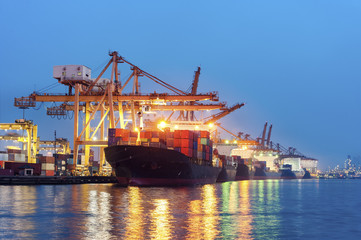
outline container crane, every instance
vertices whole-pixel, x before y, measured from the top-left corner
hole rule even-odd
[[[22,142],[27,145],[22,147],[26,147],[26,154],[28,163],[36,163],[36,159],[37,149],[38,139],[37,134],[38,130],[37,125],[34,125],[32,121],[23,119],[19,119],[12,123],[0,123],[0,130],[25,130],[27,134],[25,135],[27,136],[0,136],[0,140],[10,140],[15,141]]]
[[[61,105],[56,107],[48,108],[47,115],[58,116],[64,115],[68,111],[74,111],[74,132],[73,137],[74,145],[74,162],[77,162],[78,148],[81,144],[85,146],[85,165],[88,165],[90,147],[100,147],[100,167],[104,162],[103,148],[107,146],[107,142],[105,138],[105,122],[108,121],[109,128],[115,128],[118,123],[121,128],[125,128],[126,123],[124,115],[127,113],[131,120],[132,129],[137,129],[137,124],[136,119],[138,111],[142,111],[142,107],[147,106],[154,110],[165,111],[192,111],[224,109],[225,103],[211,104],[198,104],[198,101],[209,101],[218,102],[219,100],[217,92],[212,92],[201,94],[196,94],[200,69],[197,70],[192,89],[192,94],[188,94],[181,90],[167,83],[134,65],[114,51],[109,53],[110,59],[99,75],[93,81],[91,78],[91,70],[85,66],[79,65],[66,65],[54,67],[54,77],[59,83],[69,87],[67,94],[39,94],[35,92],[26,97],[15,98],[14,103],[14,107],[36,107],[36,103],[48,102],[55,103],[61,103]],[[167,93],[161,93],[141,94],[139,87],[139,77],[145,77],[162,86],[172,92],[171,94]],[[124,63],[130,65],[131,73],[124,83],[121,82],[118,66],[119,63]],[[228,114],[243,105],[237,105],[215,116],[212,120],[218,119]],[[100,119],[91,136],[90,122],[95,120],[95,114],[100,111]],[[102,77],[111,65],[110,81],[103,82]],[[84,123],[79,124],[79,111],[83,110],[85,114]],[[132,89],[132,92],[124,94],[124,88],[129,85]],[[100,130],[100,139],[95,141],[94,137]],[[186,102],[193,102],[194,104],[186,104]],[[117,117],[115,111],[119,111]],[[79,134],[80,127],[83,128]],[[130,83],[133,79],[132,87]]]

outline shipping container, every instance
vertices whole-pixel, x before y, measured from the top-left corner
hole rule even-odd
[[[45,170],[46,173],[45,176],[54,176],[54,170]]]
[[[181,148],[189,148],[193,149],[193,140],[191,139],[181,139]]]
[[[8,153],[21,154],[21,149],[9,149],[8,147],[7,151]]]
[[[13,162],[5,162],[5,169],[10,169],[14,174],[15,175],[20,175],[22,170],[23,172],[24,170],[24,168],[29,168],[33,169],[33,175],[40,175],[41,173],[41,164],[31,163]]]
[[[11,161],[15,161],[15,158],[14,153],[9,153],[8,156],[8,160]]]
[[[180,148],[181,146],[181,139],[175,138],[174,141],[174,147],[176,148]]]
[[[41,166],[41,170],[54,170],[55,169],[55,165],[52,163],[42,163]]]
[[[209,138],[201,138],[200,143],[203,145],[209,145]]]
[[[180,139],[181,137],[181,130],[175,130],[174,133],[174,139]]]
[[[44,156],[40,156],[39,159],[40,163],[50,163],[54,164],[55,163],[55,159],[54,157]]]
[[[174,132],[167,131],[166,133],[165,131],[166,139],[173,138],[174,138]]]
[[[172,138],[167,138],[166,143],[167,146],[170,147],[174,147],[174,139]]]
[[[189,157],[192,157],[193,153],[193,149],[191,148],[181,148],[181,153],[182,153]]]
[[[193,132],[189,130],[181,130],[181,138],[184,139],[189,139],[193,140]]]
[[[200,137],[203,138],[208,138],[209,140],[210,135],[208,131],[200,131]]]
[[[8,153],[0,153],[0,161],[8,161]]]
[[[108,134],[108,139],[113,138],[116,136],[116,129],[110,128],[109,127]]]
[[[152,137],[151,140],[151,142],[160,142],[160,139],[157,137]],[[158,136],[159,136],[159,135],[158,134]]]
[[[153,131],[151,132],[152,134],[152,138],[159,138],[159,131]]]

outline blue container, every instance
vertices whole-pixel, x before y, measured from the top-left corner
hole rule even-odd
[[[109,128],[108,133],[108,138],[115,137],[116,133],[116,129],[114,128]]]

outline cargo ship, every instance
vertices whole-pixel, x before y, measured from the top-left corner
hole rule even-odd
[[[212,142],[208,131],[175,130],[173,131],[140,131],[136,132],[124,129],[109,129],[108,140],[108,147],[104,149],[105,153],[106,159],[114,170],[119,183],[122,185],[137,186],[177,186],[215,183],[222,169],[221,164],[217,158],[213,158],[212,147]]]

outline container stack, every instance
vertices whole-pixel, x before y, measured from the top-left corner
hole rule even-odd
[[[198,151],[197,156],[199,160],[200,158],[207,161],[211,161],[213,157],[213,143],[210,139],[210,135],[208,131],[199,131],[198,146]]]
[[[66,169],[67,161],[69,157],[69,155],[67,154],[55,154],[53,155],[55,159],[55,166],[56,166],[55,170],[60,174],[60,173],[65,171]]]
[[[41,175],[46,176],[54,176],[55,164],[55,158],[53,157],[44,156],[40,156],[39,159],[39,160],[41,164]]]
[[[26,151],[25,151],[18,149],[12,149],[8,148],[7,150],[8,156],[8,161],[9,161],[25,162],[26,160],[26,156],[25,158]]]
[[[187,156],[191,158],[208,161],[212,160],[212,148],[213,143],[209,138],[210,136],[208,131],[175,130],[174,132],[166,131],[140,131],[140,145],[148,147],[166,148],[180,152]],[[136,145],[137,135],[138,137],[138,132],[133,132],[129,130],[121,129],[109,129],[108,138],[108,146],[123,145]]]

